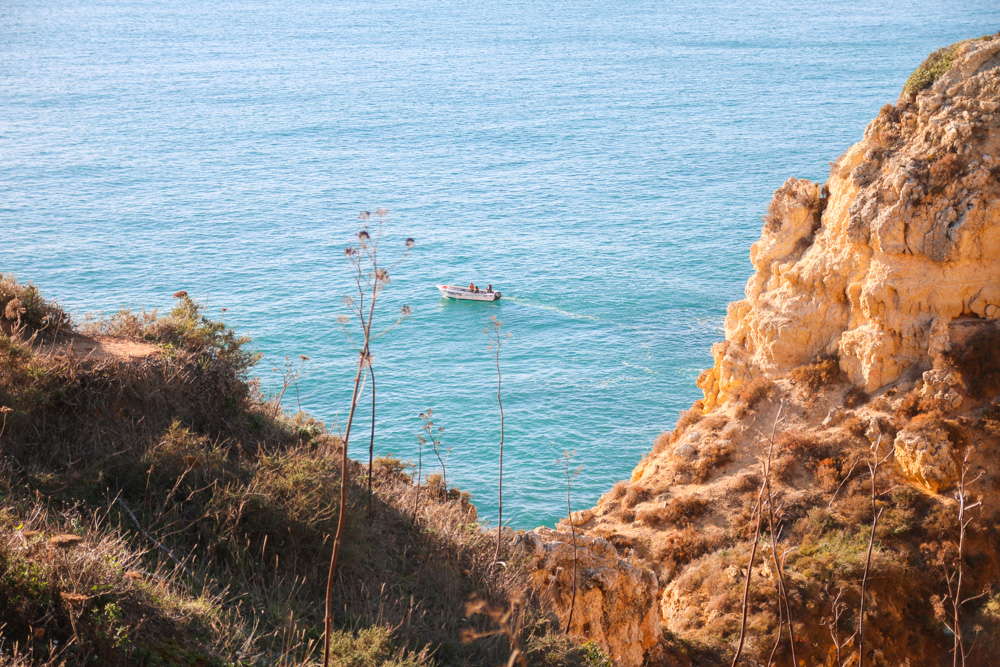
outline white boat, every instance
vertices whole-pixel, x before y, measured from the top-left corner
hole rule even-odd
[[[501,293],[498,291],[488,291],[481,289],[477,291],[473,291],[466,287],[447,285],[436,285],[443,296],[456,299],[464,300],[487,301],[495,301],[501,299]]]

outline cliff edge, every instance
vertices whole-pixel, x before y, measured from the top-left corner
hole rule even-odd
[[[723,341],[713,346],[714,365],[697,379],[704,394],[638,465],[629,481],[617,484],[593,509],[574,513],[570,522],[526,540],[535,560],[537,586],[564,622],[573,608],[571,633],[596,639],[622,665],[730,664],[736,652],[752,664],[856,665],[860,663],[924,665],[1000,663],[1000,598],[997,594],[1000,444],[1000,34],[963,42],[937,51],[913,74],[896,104],[885,105],[858,142],[833,164],[826,184],[791,178],[773,195],[760,239],[749,250],[755,271],[747,283],[745,299],[729,304]],[[571,572],[574,559],[587,561],[574,583]]]

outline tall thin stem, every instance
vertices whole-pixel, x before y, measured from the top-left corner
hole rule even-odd
[[[416,493],[413,512],[413,521],[416,522],[416,519],[418,510],[421,487],[422,469],[422,452],[423,440],[419,440],[418,459],[418,471],[416,483]]]
[[[371,517],[372,507],[372,484],[373,462],[376,405],[375,382],[373,367],[369,362],[368,367],[371,383],[371,426],[369,450],[368,473],[368,477],[367,481],[368,485],[367,514]]]
[[[568,634],[570,630],[574,611],[577,592],[577,575],[578,549],[575,529],[575,525],[573,521],[570,496],[571,492],[571,477],[567,471],[567,508],[573,544],[573,552],[574,556],[573,563],[572,597],[565,632]]]
[[[771,487],[769,475],[765,478],[768,512],[768,520],[772,546],[772,557],[776,574],[776,585],[778,596],[779,620],[778,640],[776,641],[775,649],[780,641],[782,617],[787,620],[792,660],[792,665],[797,665],[795,639],[791,613],[787,595],[787,591],[783,576],[783,559],[779,559],[778,552],[778,542],[779,532],[776,528]],[[772,658],[775,653],[772,649]],[[784,612],[781,611],[784,604]]]
[[[497,386],[497,397],[500,415],[499,469],[498,492],[498,522],[496,551],[494,557],[494,562],[498,561],[500,555],[503,520],[502,519],[503,487],[503,463],[504,441],[504,415],[501,396],[501,386],[502,378],[499,361],[501,341],[500,330],[501,322],[494,320],[494,330],[496,338],[495,361],[498,379]]]
[[[779,407],[774,420],[764,467],[764,477],[757,495],[755,512],[756,524],[751,550],[742,602],[742,618],[738,646],[731,665],[735,667],[742,653],[745,641],[745,636],[748,613],[749,594],[754,561],[756,555],[763,519],[763,509],[764,495],[767,488],[767,481],[769,477],[777,424],[779,423],[783,407],[783,402]]]
[[[858,667],[864,667],[864,620],[867,582],[869,575],[874,542],[877,525],[883,509],[877,509],[877,472],[882,462],[891,454],[892,450],[884,458],[880,458],[880,444],[882,436],[880,433],[867,463],[870,472],[871,494],[871,503],[873,515],[865,566],[861,586],[859,609],[858,647]]]
[[[967,448],[960,465],[960,473],[957,485],[956,498],[958,506],[959,540],[957,546],[957,556],[956,571],[947,577],[948,586],[953,608],[952,631],[954,640],[953,651],[953,667],[964,666],[966,658],[971,651],[966,652],[960,616],[961,606],[967,602],[982,596],[983,594],[973,596],[965,600],[961,598],[964,575],[964,551],[967,528],[973,519],[966,519],[966,513],[982,505],[980,500],[969,505],[968,486],[977,482],[981,478],[982,472],[971,481],[967,481],[970,453]],[[956,582],[955,587],[952,591],[952,581]]]
[[[348,449],[350,433],[357,404],[360,398],[361,381],[366,365],[370,365],[370,355],[371,327],[377,297],[384,282],[380,276],[373,249],[367,252],[371,262],[372,276],[370,284],[371,294],[367,319],[363,315],[363,306],[359,306],[358,310],[362,327],[364,344],[359,352],[358,367],[356,374],[349,413],[342,445],[340,504],[338,515],[338,520],[329,567],[325,599],[324,634],[324,667],[329,667],[330,644],[332,629],[331,609],[333,580],[346,523],[346,513],[349,466]],[[362,254],[366,249],[365,240],[370,238],[366,231],[358,234],[361,240],[361,251],[357,255],[357,266],[360,267]],[[365,289],[361,287],[360,276],[357,281],[363,305]],[[378,230],[378,235],[374,244],[375,249],[381,234],[381,221]]]
[[[341,478],[340,503],[337,527],[329,567],[325,598],[324,635],[324,667],[329,667],[330,643],[332,628],[331,603],[332,599],[332,586],[344,528],[346,521],[348,456],[348,444],[355,411],[359,397],[361,380],[365,364],[364,353],[359,358],[358,368],[354,382],[354,386],[348,418],[342,445]],[[363,349],[367,351],[367,346]]]

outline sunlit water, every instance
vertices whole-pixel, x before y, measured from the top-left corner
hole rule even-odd
[[[77,314],[115,310],[121,305],[167,308],[173,292],[184,288],[252,337],[265,358],[259,369],[269,387],[286,358],[310,357],[285,401],[342,428],[356,359],[335,321],[351,285],[342,251],[358,227],[357,210],[389,208],[384,257],[398,256],[408,235],[418,246],[394,272],[378,322],[388,326],[402,303],[413,307],[413,316],[374,345],[378,393],[376,451],[416,460],[421,411],[432,407],[450,452],[449,480],[472,492],[484,518],[495,518],[498,428],[495,371],[482,329],[495,314],[511,337],[501,350],[506,428],[504,517],[519,528],[554,522],[566,510],[556,457],[572,449],[583,469],[574,486],[574,507],[588,506],[629,470],[698,395],[694,379],[708,365],[727,302],[739,298],[750,269],[748,251],[772,192],[790,175],[820,180],[883,104],[894,100],[908,73],[935,47],[1000,29],[1000,2],[895,2],[517,1],[447,0],[351,2],[7,0],[0,7],[0,269],[34,282]],[[474,280],[504,291],[497,304],[446,302],[433,284]],[[367,446],[367,408],[351,446],[358,457]]]

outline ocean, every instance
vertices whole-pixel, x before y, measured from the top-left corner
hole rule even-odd
[[[343,251],[359,228],[358,211],[388,209],[381,257],[395,263],[410,236],[417,245],[393,270],[374,327],[389,327],[404,303],[413,315],[375,342],[377,453],[416,461],[422,411],[432,408],[448,454],[448,481],[471,492],[483,519],[496,521],[499,426],[495,369],[483,330],[495,315],[509,335],[500,352],[505,420],[504,520],[517,529],[553,523],[566,513],[566,485],[555,459],[568,450],[582,470],[572,486],[573,509],[588,507],[633,467],[699,394],[694,378],[711,363],[710,345],[721,338],[726,303],[740,298],[751,269],[748,256],[772,192],[790,176],[824,181],[831,162],[855,142],[882,105],[895,101],[908,74],[936,47],[1000,30],[1000,3],[989,1],[790,2],[378,0],[369,2],[269,1],[6,0],[0,9],[0,270],[34,283],[76,315],[111,313],[121,307],[169,309],[174,291],[184,289],[252,340],[264,357],[257,369],[267,392],[277,392],[286,362],[302,372],[283,397],[287,410],[307,410],[336,430],[345,426],[356,357],[337,320],[354,285]],[[503,291],[497,304],[445,301],[434,284],[471,282]],[[350,446],[355,459],[367,456],[369,412],[364,399]],[[436,459],[424,451],[424,472],[436,472]]]

